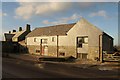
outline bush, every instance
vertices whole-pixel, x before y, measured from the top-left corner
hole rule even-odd
[[[68,57],[63,58],[57,57],[59,58],[55,57],[54,58],[48,57],[42,57],[38,59],[41,61],[50,61],[63,62],[67,62],[65,61],[70,62],[76,61],[74,60],[76,59],[72,56],[70,56]]]

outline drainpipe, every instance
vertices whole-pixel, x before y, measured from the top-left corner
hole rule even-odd
[[[101,39],[100,37],[104,34],[100,34],[99,37],[99,61],[103,62],[103,53],[101,51],[101,43],[100,45],[101,41],[100,43]],[[102,54],[101,55],[101,53],[102,53]]]
[[[42,39],[40,39],[40,56],[42,56]]]
[[[58,58],[59,49],[58,40],[59,42],[58,38],[59,36],[57,34],[57,56]]]

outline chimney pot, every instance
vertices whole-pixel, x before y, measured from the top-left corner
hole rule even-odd
[[[19,27],[19,31],[22,31],[22,27]]]
[[[8,32],[11,33],[11,31]]]
[[[30,31],[30,25],[28,24],[26,24],[26,31]]]
[[[13,30],[13,32],[16,32],[16,30]]]

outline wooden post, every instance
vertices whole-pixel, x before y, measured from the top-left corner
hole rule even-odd
[[[102,43],[101,38],[102,34],[100,34],[99,37],[99,61],[102,62],[103,62],[103,52],[101,52],[102,50],[101,49],[102,45],[101,47],[101,41]]]
[[[42,38],[40,41],[40,54],[42,57]]]
[[[57,56],[58,58],[59,49],[58,40],[59,42],[58,38],[59,40],[58,36],[59,37],[57,34]]]

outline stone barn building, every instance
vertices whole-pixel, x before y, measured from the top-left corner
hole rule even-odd
[[[83,18],[81,20],[75,23],[71,24],[64,24],[52,26],[44,27],[37,28],[35,29],[26,36],[26,41],[28,50],[30,54],[37,54],[43,56],[48,56],[61,57],[72,56],[76,58],[83,59],[95,60],[97,59],[101,61],[102,61],[103,55],[103,51],[112,51],[113,49],[113,38],[95,26],[93,25]]]

